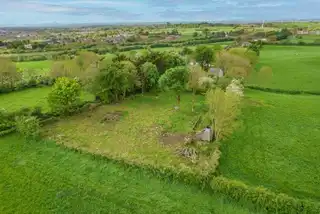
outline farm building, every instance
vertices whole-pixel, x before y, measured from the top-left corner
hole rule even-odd
[[[211,74],[218,77],[223,77],[224,75],[224,71],[223,70],[219,68],[215,68],[211,67],[209,70],[210,74]]]

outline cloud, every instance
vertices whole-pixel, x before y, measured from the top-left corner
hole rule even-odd
[[[200,21],[204,20],[208,21],[235,20],[259,20],[263,19],[270,20],[288,18],[320,18],[317,8],[320,8],[320,0],[267,0],[269,1],[261,0],[0,0],[0,15],[1,13],[0,25],[23,24],[30,24],[44,22],[55,22],[64,23],[68,22],[72,23],[95,22],[106,22],[119,21],[123,22],[134,21],[172,21],[176,20],[183,21]]]

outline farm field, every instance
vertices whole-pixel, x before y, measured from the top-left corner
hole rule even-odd
[[[156,213],[182,213],[189,213],[250,214],[257,213],[230,202],[226,199],[218,196],[213,196],[194,187],[178,183],[170,183],[156,178],[142,171],[134,170],[127,170],[120,166],[101,159],[95,159],[88,155],[76,153],[63,149],[51,142],[37,142],[27,143],[15,135],[0,138],[0,168],[1,172],[0,181],[0,213],[124,213]]]
[[[52,66],[53,62],[52,60],[47,60],[43,61],[35,61],[17,62],[16,64],[17,68],[22,69],[27,69],[34,70],[38,72],[40,72],[40,74],[45,74],[49,71]],[[167,51],[171,50],[178,51],[182,50],[182,47],[164,47],[162,48],[153,48],[153,50],[158,51]],[[220,45],[225,46],[231,43],[232,42],[217,42],[219,43],[206,44],[209,46]],[[106,55],[105,53],[106,58],[114,56],[112,55],[114,54],[107,53]],[[194,49],[197,47],[195,46],[188,46],[192,49]],[[139,51],[143,49],[139,49],[135,51]],[[128,53],[131,51],[126,51],[128,52],[124,52],[124,53]]]
[[[248,90],[243,116],[243,126],[237,131],[233,135],[230,139],[222,143],[222,157],[220,160],[220,169],[222,174],[227,177],[232,179],[241,180],[249,184],[257,186],[262,185],[276,192],[281,192],[301,198],[311,198],[315,200],[320,200],[319,187],[320,189],[320,168],[318,167],[320,160],[319,152],[320,150],[320,125],[320,97],[308,95],[289,95],[277,94]]]
[[[258,85],[263,87],[267,87],[276,89],[295,90],[311,91],[320,92],[320,86],[318,82],[320,75],[320,61],[318,60],[320,56],[320,47],[292,46],[268,46],[267,44],[261,52],[260,61],[260,66],[264,65],[271,66],[273,70],[273,76],[271,81],[262,83],[257,82],[254,78],[248,81],[248,85]]]
[[[26,69],[35,70],[40,73],[43,74],[47,73],[50,69],[53,63],[54,62],[50,60],[46,60],[44,61],[36,61],[18,62],[16,64],[17,68],[22,69]]]
[[[51,90],[51,88],[49,87],[42,87],[40,88],[32,88],[20,91],[8,93],[9,94],[0,94],[0,98],[1,102],[0,104],[0,108],[3,108],[11,112],[16,111],[22,108],[27,108],[34,107],[38,106],[43,108],[42,109],[46,111],[50,109],[49,108],[47,102],[47,97]],[[94,98],[92,95],[87,93],[83,93],[82,95],[82,99],[85,100],[93,100]]]
[[[309,43],[313,43],[317,41],[318,43],[320,40],[320,35],[302,35],[302,37],[303,38],[299,39],[295,37],[291,37],[287,39],[287,41],[295,43],[302,42]]]

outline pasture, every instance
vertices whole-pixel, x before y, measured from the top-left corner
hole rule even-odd
[[[15,135],[0,138],[0,169],[1,173],[0,180],[0,213],[124,213],[176,213],[193,213],[250,214],[257,213],[230,202],[225,198],[218,196],[213,196],[195,187],[182,184],[177,182],[173,183],[158,179],[145,172],[136,170],[128,170],[120,166],[109,162],[103,159],[96,159],[90,156],[73,152],[59,147],[52,142],[26,142]]]
[[[47,73],[50,69],[53,63],[54,62],[50,60],[47,60],[43,61],[34,61],[18,62],[16,63],[16,67],[19,69],[25,69],[34,70],[38,72],[39,73],[43,74]]]
[[[0,108],[3,108],[10,112],[16,111],[22,108],[30,108],[38,106],[41,107],[44,111],[48,111],[49,107],[47,101],[47,97],[51,90],[51,88],[49,87],[43,87],[39,88],[32,88],[20,91],[8,93],[6,94],[0,94]],[[92,95],[87,93],[83,92],[81,98],[83,100],[93,100],[94,98]]]
[[[301,35],[302,38],[292,37],[294,36],[289,37],[287,40],[287,41],[295,43],[303,42],[308,43],[312,43],[316,42],[319,43],[320,41],[320,35]]]
[[[318,96],[311,96],[274,94],[249,90],[246,93],[246,104],[243,110],[243,124],[241,128],[233,134],[231,138],[222,143],[222,157],[220,160],[220,169],[222,174],[227,177],[232,179],[241,180],[249,184],[257,186],[262,185],[276,192],[281,192],[298,197],[319,200],[320,198],[319,190],[320,186],[320,169],[318,166],[320,159],[319,153],[320,149],[320,125],[320,100]]]
[[[248,81],[248,85],[256,85],[269,88],[289,90],[296,90],[309,91],[320,92],[320,86],[318,82],[320,75],[320,47],[310,46],[272,46],[266,45],[261,52],[259,66],[266,65],[272,67],[273,72],[273,76],[271,81],[265,82],[260,82],[256,79],[254,77]]]

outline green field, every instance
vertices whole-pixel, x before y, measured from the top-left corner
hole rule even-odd
[[[318,43],[320,40],[320,35],[301,35],[302,37],[303,38],[299,39],[295,37],[289,37],[287,40],[287,41],[295,43],[302,42],[309,43],[313,43],[317,41]]]
[[[249,80],[249,84],[257,85],[270,88],[290,90],[296,90],[313,91],[320,92],[320,87],[319,83],[320,75],[320,47],[292,46],[265,46],[261,53],[260,62],[260,66],[265,65],[271,66],[273,70],[273,76],[271,81],[262,83],[256,82],[256,79]]]
[[[20,109],[25,107],[28,108],[32,107],[39,106],[43,108],[43,110],[48,111],[49,109],[47,101],[47,97],[52,88],[48,87],[43,87],[41,88],[33,88],[15,92],[13,92],[6,94],[0,94],[0,108],[3,108],[11,112],[16,111]],[[94,99],[92,95],[85,93],[82,94],[82,99],[85,100],[92,100]]]
[[[253,91],[247,91],[247,100],[243,115],[244,124],[231,138],[222,144],[222,156],[220,164],[220,169],[223,175],[229,178],[240,180],[255,186],[262,185],[276,192],[281,192],[298,197],[308,197],[316,200],[320,200],[320,194],[318,190],[320,189],[320,167],[319,169],[320,158],[319,154],[320,148],[320,96],[284,95]]]
[[[17,68],[24,69],[36,70],[37,71],[43,73],[47,73],[50,69],[52,65],[53,61],[47,60],[45,61],[36,61],[18,62],[16,64]]]
[[[194,187],[178,183],[171,183],[157,179],[142,171],[132,170],[127,170],[118,165],[113,164],[105,160],[93,158],[89,155],[78,154],[61,148],[50,142],[31,142],[27,143],[14,135],[0,138],[0,169],[1,173],[0,180],[0,213],[121,213],[197,213],[242,214],[257,213],[234,204],[223,198],[217,196],[213,196]]]

